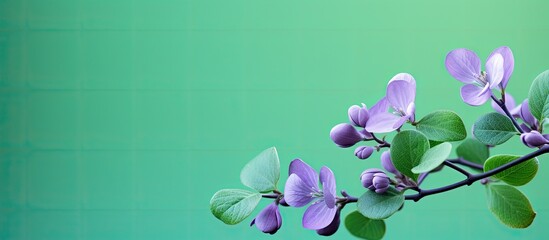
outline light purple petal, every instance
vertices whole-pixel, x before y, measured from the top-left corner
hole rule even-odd
[[[299,176],[295,174],[291,174],[287,180],[285,185],[284,194],[284,198],[287,204],[293,207],[301,207],[307,204],[313,200],[311,193],[314,192],[307,184],[303,182]]]
[[[475,82],[480,74],[480,66],[481,68],[480,60],[477,55],[473,52],[467,49],[456,49],[448,53],[446,57],[445,64],[447,70],[453,77],[462,82],[467,84]]]
[[[304,214],[302,221],[303,227],[309,229],[316,230],[324,228],[330,224],[334,218],[337,212],[337,208],[330,208],[326,205],[324,201],[320,201],[315,203],[308,207]]]
[[[502,55],[503,56],[504,64],[504,75],[502,80],[499,84],[504,88],[505,88],[513,72],[514,68],[514,57],[512,52],[510,48],[506,46],[502,46],[494,50],[489,57],[489,58],[498,53]]]
[[[521,105],[520,115],[521,119],[531,127],[535,129],[537,129],[538,122],[536,118],[532,115],[530,110],[529,107],[529,103],[528,99],[525,99]]]
[[[487,80],[490,84],[490,86],[492,89],[498,86],[498,84],[502,81],[504,74],[503,57],[500,53],[496,53],[489,58],[486,63],[486,66]]]
[[[393,128],[397,129],[401,127],[410,117],[411,116],[402,116],[404,117],[400,117],[398,121],[395,124],[394,122]]]
[[[463,101],[468,104],[472,106],[478,106],[483,104],[490,98],[491,94],[491,92],[489,88],[489,85],[487,85],[483,88],[477,86],[472,84],[466,84],[468,85],[464,85],[461,89],[461,96]]]
[[[252,222],[251,225],[255,224],[258,229],[265,233],[274,234],[281,227],[282,221],[279,209],[276,203],[274,202],[263,209],[256,217]]]
[[[405,112],[407,109],[410,103],[414,102],[415,98],[416,91],[415,86],[408,82],[403,80],[395,80],[388,85],[386,95],[387,99],[391,105],[395,110],[399,110]]]
[[[402,80],[406,81],[410,83],[414,86],[414,90],[416,86],[416,82],[412,75],[408,73],[400,73],[396,75],[389,81],[388,85],[389,84],[393,81],[398,80]]]
[[[390,132],[395,130],[396,128],[393,127],[395,123],[397,123],[400,119],[400,117],[390,113],[384,112],[386,113],[382,113],[371,116],[367,124],[365,129],[370,132],[377,133],[385,133]]]
[[[338,230],[340,223],[340,214],[341,210],[338,210],[335,215],[334,218],[330,224],[324,228],[320,229],[317,230],[317,234],[324,236],[330,236],[334,234]]]
[[[517,113],[518,109],[514,109],[516,108],[516,103],[513,97],[509,93],[505,93],[505,105],[509,111],[513,110]],[[499,113],[503,115],[506,115],[504,111],[499,106],[496,102],[492,100],[491,103],[492,108]]]
[[[373,115],[375,115],[381,113],[386,113],[388,110],[390,106],[389,102],[387,101],[386,97],[384,97],[376,103],[369,111],[370,117]]]
[[[336,183],[334,175],[332,171],[327,167],[323,166],[320,171],[320,181],[322,184],[325,203],[328,207],[332,208],[335,207],[336,195]]]
[[[312,167],[300,159],[295,159],[290,163],[289,170],[289,175],[294,174],[296,174],[303,182],[309,189],[312,188],[317,188],[318,184],[319,175],[316,172]]]

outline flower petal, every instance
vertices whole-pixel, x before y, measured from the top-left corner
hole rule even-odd
[[[336,183],[334,175],[332,171],[328,167],[324,166],[323,166],[320,171],[320,182],[322,183],[324,198],[324,200],[327,206],[331,208],[335,207],[336,199]]]
[[[311,202],[313,198],[311,194],[313,191],[299,176],[294,173],[288,177],[285,185],[284,198],[287,204],[293,207],[301,207]]]
[[[319,201],[315,203],[308,207],[304,214],[302,221],[303,227],[309,229],[316,230],[321,229],[327,227],[331,223],[335,216],[338,208],[330,208],[326,205],[324,201]]]
[[[370,117],[373,115],[375,115],[381,113],[386,113],[388,110],[390,106],[389,102],[387,101],[386,97],[384,97],[376,103],[369,111]]]
[[[386,95],[387,99],[393,108],[398,111],[406,112],[407,109],[410,103],[414,102],[415,98],[416,90],[414,85],[404,80],[395,80],[388,85]]]
[[[263,209],[256,217],[252,222],[251,225],[255,224],[258,229],[265,233],[273,234],[277,232],[280,227],[281,227],[282,221],[279,209],[277,203],[273,202]]]
[[[414,88],[415,90],[416,82],[412,75],[408,73],[400,73],[396,75],[389,81],[388,85],[389,84],[393,81],[398,80],[402,80],[406,81],[410,83],[414,86]]]
[[[467,49],[461,48],[463,49],[456,49],[448,53],[446,57],[445,64],[447,71],[456,79],[462,82],[467,84],[475,82],[480,74],[480,60],[477,55],[473,52]]]
[[[500,84],[503,88],[505,88],[513,72],[514,68],[514,57],[512,52],[510,48],[506,46],[502,46],[494,50],[489,57],[489,58],[498,53],[502,55],[503,57],[503,61],[504,73],[503,78]]]
[[[483,88],[480,87],[472,84],[466,84],[468,85],[464,85],[461,89],[461,96],[463,101],[468,104],[472,106],[478,106],[483,104],[490,98],[491,94],[491,92],[489,88],[489,84],[488,84]]]
[[[393,127],[395,123],[397,123],[400,119],[400,117],[390,113],[386,112],[382,113],[371,116],[367,124],[365,129],[369,132],[378,133],[385,133],[390,132],[395,130],[396,128]]]
[[[538,120],[532,115],[530,110],[529,107],[529,103],[528,99],[525,99],[521,105],[520,114],[521,119],[526,123],[532,128],[537,130]]]
[[[516,113],[517,109],[515,109],[516,105],[516,103],[513,97],[509,93],[505,93],[505,105],[510,112],[513,108]],[[505,115],[505,112],[499,106],[496,102],[492,100],[491,103],[492,108],[499,113]]]
[[[486,63],[486,66],[487,80],[490,84],[491,88],[493,88],[497,87],[500,82],[502,81],[504,74],[503,60],[503,56],[501,54],[497,53],[496,53],[489,58]]]
[[[315,188],[318,186],[318,182],[319,176],[315,170],[309,165],[302,160],[298,158],[293,160],[290,164],[289,169],[289,175],[294,174],[298,175],[303,182],[310,188]]]
[[[339,208],[338,210],[332,221],[329,225],[324,228],[316,230],[317,234],[324,236],[330,236],[334,234],[338,230],[340,223],[340,214],[341,210]]]

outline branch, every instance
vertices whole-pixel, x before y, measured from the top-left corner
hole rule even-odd
[[[443,164],[463,174],[467,177],[469,178],[471,175],[471,173],[470,173],[456,165],[447,160],[443,162]]]
[[[373,139],[378,143],[380,148],[383,147],[389,147],[392,145],[383,139],[384,140],[382,140],[376,137],[374,133],[371,133]]]
[[[452,159],[448,159],[449,162],[458,164],[473,168],[474,169],[481,170],[482,172],[483,168],[484,170],[483,165],[472,162],[471,162],[460,157],[461,158]]]
[[[474,175],[471,175],[464,180],[442,187],[433,189],[423,190],[416,194],[410,195],[406,195],[405,198],[407,200],[419,201],[423,197],[440,193],[452,190],[466,185],[470,185],[477,181],[494,175],[517,165],[528,160],[549,152],[549,145],[546,144],[539,149],[535,151],[525,155],[513,161],[500,166],[487,172],[482,173]]]
[[[524,133],[524,132],[517,122],[516,121],[514,117],[512,116],[504,103],[505,102],[503,102],[499,100],[493,95],[491,97],[505,113],[507,116],[512,122],[515,127],[521,134]]]

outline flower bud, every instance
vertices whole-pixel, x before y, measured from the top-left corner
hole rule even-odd
[[[355,144],[363,139],[363,136],[350,124],[346,123],[342,123],[333,127],[330,133],[330,136],[333,142],[337,144],[339,146],[345,148],[353,146]]]
[[[282,220],[278,206],[276,202],[273,202],[263,209],[253,220],[250,225],[251,227],[255,224],[258,229],[265,233],[274,234],[280,229],[282,224]]]
[[[348,114],[350,122],[359,127],[365,127],[367,122],[369,118],[369,113],[365,104],[362,104],[362,107],[355,105],[351,106],[348,110]]]
[[[360,146],[356,148],[354,154],[360,159],[365,159],[369,158],[372,154],[374,150],[374,148],[370,146]]]
[[[385,192],[389,187],[390,183],[390,179],[389,178],[382,170],[373,168],[371,169],[365,170],[361,175],[361,181],[364,187],[374,191],[377,193],[381,194]]]
[[[529,107],[528,99],[527,99],[522,102],[520,109],[520,118],[526,123],[533,129],[537,129],[538,122],[536,118],[531,114]]]
[[[383,168],[387,171],[396,175],[400,175],[400,173],[394,166],[391,159],[390,154],[390,150],[383,152],[381,156],[381,164]]]
[[[521,141],[527,146],[531,148],[536,148],[549,143],[549,140],[547,139],[540,133],[538,131],[532,130],[533,131],[521,134]]]

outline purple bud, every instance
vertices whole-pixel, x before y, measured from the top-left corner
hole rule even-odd
[[[354,154],[360,159],[365,159],[369,158],[372,154],[374,150],[374,148],[369,146],[360,146],[356,148]]]
[[[400,173],[394,166],[391,159],[390,155],[390,151],[386,151],[382,153],[381,158],[381,164],[383,168],[387,171],[392,173],[396,175],[400,175]]]
[[[335,216],[331,223],[327,226],[321,229],[316,230],[317,234],[324,236],[330,236],[334,234],[338,230],[340,223],[340,209],[338,209]]]
[[[273,202],[263,209],[253,220],[250,225],[251,226],[255,224],[258,229],[265,233],[273,234],[277,232],[280,228],[282,224],[282,220],[278,206],[276,202]]]
[[[536,118],[531,114],[529,107],[528,99],[525,99],[521,105],[520,112],[520,118],[526,123],[533,129],[537,129],[538,122]]]
[[[365,127],[367,122],[369,118],[369,113],[365,104],[362,104],[362,107],[355,105],[351,106],[348,110],[348,114],[350,122],[359,127]]]
[[[355,144],[363,139],[363,136],[350,124],[346,123],[342,123],[333,127],[330,133],[330,136],[333,142],[337,144],[340,147],[345,148],[353,146]]]
[[[523,143],[527,146],[531,148],[536,148],[549,143],[549,140],[547,139],[540,133],[538,131],[532,130],[533,131],[521,134],[521,139]]]
[[[373,168],[372,169],[368,169],[364,171],[361,175],[361,181],[363,186],[380,194],[384,193],[389,187],[390,183],[390,179],[389,178],[382,170]]]

